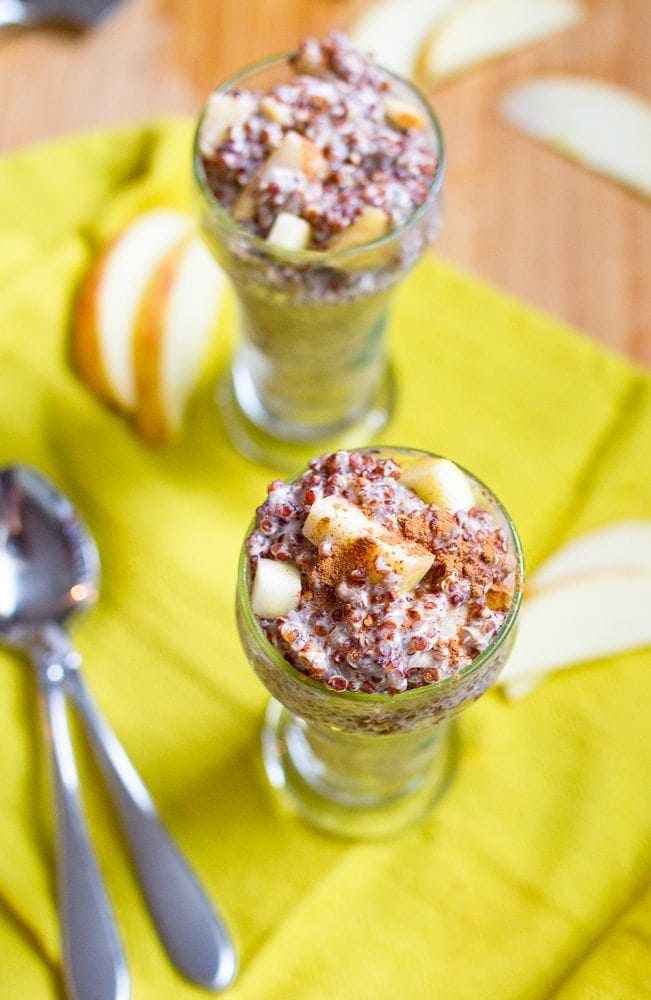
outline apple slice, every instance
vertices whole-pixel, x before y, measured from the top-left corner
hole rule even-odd
[[[136,407],[136,392],[132,353],[132,339],[136,316],[145,290],[156,268],[170,250],[190,231],[190,219],[185,215],[175,211],[160,209],[142,214],[101,254],[83,284],[77,301],[73,322],[73,358],[80,376],[95,393],[108,402],[130,412]]]
[[[301,594],[301,575],[299,567],[295,563],[264,558],[259,558],[255,568],[255,574],[251,594],[251,607],[256,616],[264,618],[276,618],[286,614],[298,607]]]
[[[579,23],[584,18],[584,6],[579,0],[465,0],[451,9],[437,24],[423,46],[417,64],[420,75],[428,88],[459,74],[473,65],[481,64]]]
[[[598,572],[637,570],[651,573],[651,521],[639,520],[629,520],[610,524],[572,540],[560,548],[536,570],[529,582],[531,592],[580,575]]]
[[[331,240],[327,249],[337,251],[349,249],[371,243],[382,237],[388,231],[390,220],[383,210],[374,206],[366,206],[350,226],[335,235]]]
[[[310,244],[312,230],[308,222],[302,218],[287,212],[280,212],[276,218],[268,235],[266,241],[270,244],[290,250],[299,251],[306,248]]]
[[[201,125],[199,140],[199,147],[202,154],[209,159],[223,142],[229,130],[233,125],[243,123],[253,112],[256,102],[252,95],[244,93],[236,95],[214,92],[209,96]]]
[[[455,4],[456,0],[380,0],[370,5],[349,29],[350,38],[362,51],[371,53],[379,65],[401,76],[408,78],[414,75],[417,57],[424,40],[442,15]]]
[[[470,510],[475,504],[475,499],[469,480],[459,467],[449,460],[443,458],[425,457],[401,473],[400,483],[415,492],[425,503],[437,505],[453,512]]]
[[[612,570],[577,577],[550,585],[524,601],[518,632],[513,650],[498,682],[504,686],[509,697],[520,697],[541,682],[547,674],[576,664],[638,649],[651,644],[651,572]]]
[[[154,443],[167,443],[176,437],[180,429],[186,405],[199,377],[216,321],[225,287],[225,277],[201,240],[188,237],[171,250],[155,271],[144,293],[135,323],[133,342],[133,360],[136,382],[137,405],[135,414],[136,426],[143,437]]]
[[[566,76],[544,76],[513,87],[502,100],[502,111],[509,122],[582,164],[617,181],[646,198],[651,198],[651,105],[633,92],[596,79]]]
[[[367,555],[372,556],[373,567],[369,567],[369,578],[374,581],[381,579],[383,574],[374,568],[379,560],[399,576],[398,591],[404,594],[417,585],[433,564],[434,556],[424,547],[387,531],[352,502],[340,496],[328,496],[317,499],[311,508],[303,527],[303,535],[316,545],[327,540],[339,545],[348,546],[362,538],[373,542],[373,552]]]

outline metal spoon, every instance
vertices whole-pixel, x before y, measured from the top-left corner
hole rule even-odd
[[[99,21],[119,0],[0,0],[0,27],[25,27],[58,26],[81,31],[89,28]]]
[[[227,929],[158,817],[152,798],[113,732],[97,710],[80,674],[81,661],[63,628],[72,612],[91,607],[97,596],[99,561],[95,544],[69,501],[38,473],[22,465],[0,469],[0,640],[27,653],[35,663],[53,769],[58,823],[57,842],[57,872],[66,982],[72,1000],[128,1000],[129,976],[113,915],[89,841],[80,802],[78,778],[66,718],[66,692],[70,693],[82,715],[95,756],[106,778],[153,921],[173,962],[188,979],[212,990],[223,990],[233,982],[237,968],[236,954]]]

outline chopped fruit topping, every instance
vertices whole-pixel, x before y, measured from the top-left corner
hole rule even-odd
[[[255,106],[255,101],[251,95],[245,94],[234,95],[217,92],[210,95],[202,123],[199,141],[199,147],[202,154],[210,159],[217,148],[224,142],[230,129],[233,125],[243,123],[251,114]]]
[[[247,221],[253,217],[255,210],[255,199],[253,193],[252,184],[241,191],[234,205],[232,212],[234,219],[239,222]]]
[[[404,129],[412,128],[417,129],[424,129],[426,122],[424,116],[416,106],[405,101],[390,97],[385,99],[384,103],[385,113],[387,120],[399,128]]]
[[[288,105],[282,103],[271,96],[266,96],[260,102],[260,110],[269,120],[278,124],[288,126],[292,120],[292,115],[291,110]]]
[[[382,567],[397,575],[398,579],[396,586],[400,593],[405,593],[417,585],[433,564],[434,556],[424,547],[403,537],[396,532],[390,533],[372,518],[367,516],[359,507],[342,497],[328,496],[317,500],[312,507],[303,527],[303,534],[316,545],[326,541],[346,547],[363,540],[367,542],[360,567],[364,569],[371,579],[380,579],[386,574]],[[361,560],[363,553],[358,553]]]
[[[246,221],[254,217],[256,206],[256,190],[262,187],[266,179],[272,175],[272,171],[280,169],[312,179],[323,177],[328,170],[328,163],[314,144],[294,131],[286,133],[279,147],[272,152],[259,171],[239,194],[233,208],[233,215],[236,221]]]
[[[272,168],[281,167],[301,172],[310,177],[317,177],[322,178],[329,171],[327,162],[315,144],[294,131],[289,131],[285,135],[280,146],[270,155],[263,168],[263,172],[267,172]]]
[[[298,251],[306,248],[309,244],[311,236],[311,227],[305,220],[290,213],[281,212],[277,217],[267,238],[267,242],[286,249]]]
[[[354,222],[346,229],[332,239],[329,249],[336,251],[350,249],[373,242],[385,235],[389,228],[389,220],[386,214],[379,208],[369,206],[363,210]]]
[[[291,562],[262,558],[257,561],[251,596],[251,604],[254,614],[263,618],[276,618],[296,609],[299,604],[301,592],[301,575],[299,567]]]
[[[403,472],[400,482],[406,487],[413,490],[422,500],[429,504],[435,504],[453,512],[470,510],[475,502],[472,490],[468,479],[458,466],[449,460],[440,458],[427,457],[419,461]]]

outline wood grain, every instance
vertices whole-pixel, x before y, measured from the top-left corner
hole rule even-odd
[[[431,96],[447,138],[448,156],[444,227],[437,249],[451,260],[577,326],[604,343],[645,364],[651,364],[651,204],[569,162],[506,126],[497,113],[500,95],[509,84],[539,72],[565,70],[593,74],[631,87],[651,100],[651,3],[647,0],[588,0],[589,16],[585,24],[453,81]],[[127,0],[93,32],[82,37],[53,31],[6,32],[0,36],[0,151],[81,129],[143,119],[163,112],[197,112],[207,91],[223,77],[260,55],[292,48],[301,35],[346,26],[365,5],[364,0]]]

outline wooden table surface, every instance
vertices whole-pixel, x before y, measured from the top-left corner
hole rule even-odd
[[[592,74],[626,85],[651,99],[651,0],[586,0],[590,15],[583,25],[466,75],[431,95],[447,139],[448,155],[444,228],[437,248],[445,257],[580,327],[603,343],[651,365],[651,204],[569,162],[503,124],[497,110],[500,95],[509,84],[537,72],[565,70]],[[260,55],[292,48],[301,35],[348,25],[368,0],[125,0],[97,29],[82,37],[54,31],[5,32],[0,37],[0,152],[69,132],[173,112],[196,112],[208,90],[226,75]]]

